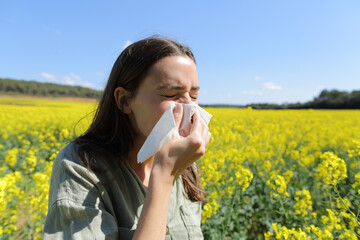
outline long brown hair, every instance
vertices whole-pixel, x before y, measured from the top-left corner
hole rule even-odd
[[[114,92],[117,87],[122,87],[131,93],[131,97],[135,95],[138,88],[151,66],[161,59],[168,56],[179,56],[184,55],[189,57],[195,62],[194,55],[188,47],[173,40],[157,37],[151,37],[136,42],[125,48],[115,62],[91,124],[85,133],[74,140],[78,145],[77,151],[80,158],[87,167],[91,168],[91,162],[95,160],[95,156],[103,154],[117,156],[118,161],[125,161],[126,154],[130,151],[134,143],[134,131],[128,115],[122,112],[117,105],[114,96]],[[204,191],[201,185],[199,174],[199,169],[195,163],[189,167],[181,174],[185,190],[190,200],[205,202]],[[107,162],[105,163],[113,169],[116,168],[117,163]]]

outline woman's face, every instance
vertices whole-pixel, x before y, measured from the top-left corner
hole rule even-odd
[[[135,96],[127,101],[131,110],[130,117],[132,123],[137,134],[138,140],[145,140],[157,122],[163,114],[173,102],[178,103],[197,103],[199,89],[197,68],[193,60],[186,56],[169,56],[161,59],[151,67],[148,74],[140,85]]]

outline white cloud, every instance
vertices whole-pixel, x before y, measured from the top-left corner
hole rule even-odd
[[[56,76],[48,73],[42,72],[39,74],[46,79],[51,80],[56,80]]]
[[[83,79],[81,77],[73,73],[69,73],[68,75],[62,76],[57,76],[49,73],[43,72],[41,72],[40,75],[48,81],[52,82],[53,83],[69,85],[74,86],[81,86],[94,89],[102,90],[102,87],[98,87],[93,84],[94,83],[83,81]]]
[[[94,86],[90,88],[97,90],[102,91],[104,90],[104,86]]]
[[[82,81],[81,77],[78,76],[73,73],[70,73],[70,77],[73,79],[75,80],[73,81],[80,82]]]
[[[269,90],[281,90],[282,88],[281,86],[274,84],[276,83],[271,82],[268,82],[264,83],[264,89]]]
[[[264,94],[262,93],[264,92],[258,91],[248,90],[250,91],[243,91],[242,94],[245,95],[256,95],[260,96]]]
[[[256,79],[256,81],[260,79],[260,77],[259,76],[255,76],[254,79],[255,81]]]
[[[69,76],[65,76],[63,79],[62,83],[68,85],[75,85],[75,81]]]
[[[73,85],[82,86],[92,88],[94,87],[92,83],[83,81],[81,77],[73,73],[71,73],[68,75],[63,77],[61,82],[62,84]]]
[[[79,76],[73,73],[71,73],[68,75],[63,77],[61,83],[61,84],[65,84],[75,86],[80,86],[93,89],[102,90],[104,89],[101,87],[95,86],[93,83],[85,81]]]
[[[105,75],[101,72],[96,72],[96,75],[100,77],[103,77]]]
[[[123,48],[124,49],[127,47],[131,44],[132,44],[132,42],[128,40],[127,40],[124,45]]]
[[[82,86],[90,88],[94,88],[94,85],[92,83],[88,82],[84,82],[82,85]]]

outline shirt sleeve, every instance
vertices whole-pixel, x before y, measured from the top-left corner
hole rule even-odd
[[[107,212],[100,208],[85,204],[80,204],[67,199],[63,199],[55,202],[49,209],[44,228],[44,234],[43,239],[118,239],[118,232],[115,219]]]
[[[132,239],[132,232],[128,229],[120,229],[114,216],[108,206],[105,206],[101,198],[104,190],[99,188],[96,183],[98,182],[96,175],[89,171],[79,160],[71,145],[67,145],[58,155],[54,162],[53,167],[50,185],[49,198],[49,207],[47,216],[45,222],[43,239]]]

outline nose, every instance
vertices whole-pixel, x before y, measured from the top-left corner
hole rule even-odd
[[[191,104],[192,102],[192,100],[189,94],[188,93],[186,94],[177,101],[180,103],[187,104]]]

